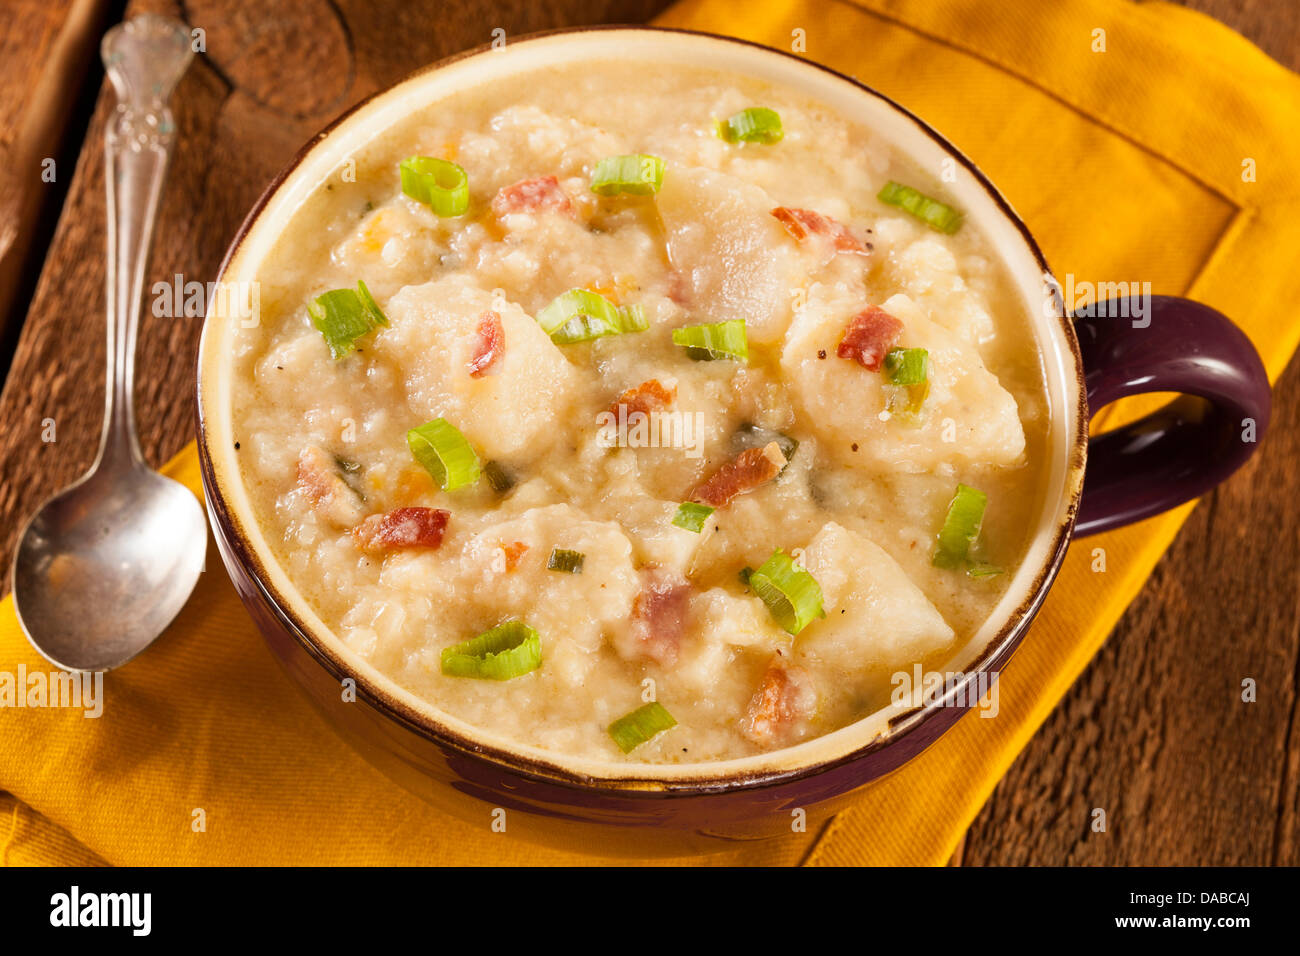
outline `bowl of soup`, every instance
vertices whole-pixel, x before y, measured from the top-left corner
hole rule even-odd
[[[209,511],[225,566],[270,648],[323,714],[376,765],[435,804],[488,827],[504,811],[515,834],[574,845],[598,825],[621,828],[638,848],[671,852],[788,832],[793,811],[818,819],[926,747],[986,695],[1048,591],[1072,535],[1115,527],[1187,500],[1221,480],[1255,448],[1235,438],[1243,418],[1267,427],[1268,385],[1250,343],[1220,314],[1185,300],[1156,298],[1147,323],[1065,314],[1058,287],[1029,231],[980,170],[919,118],[857,82],[796,57],[726,38],[668,30],[597,28],[542,35],[443,61],[363,103],[318,136],[264,194],[231,246],[203,332],[198,371],[200,453]],[[1185,397],[1140,422],[1094,440],[1086,485],[1088,409],[1139,391],[1181,391]]]

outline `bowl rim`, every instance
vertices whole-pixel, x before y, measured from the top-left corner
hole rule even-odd
[[[779,768],[672,776],[662,771],[679,765],[607,764],[621,772],[616,776],[588,775],[565,766],[559,754],[553,760],[483,743],[448,726],[371,681],[320,639],[268,579],[267,567],[223,493],[208,445],[212,433],[204,407],[205,344],[212,324],[207,312],[196,354],[196,409],[197,445],[207,510],[216,535],[224,540],[269,609],[302,649],[336,680],[354,679],[357,699],[424,740],[458,756],[482,762],[526,780],[583,791],[598,790],[651,798],[763,789],[822,775],[923,735],[920,730],[941,711],[963,712],[966,688],[995,663],[1004,663],[1016,649],[1056,578],[1071,538],[1082,490],[1088,438],[1088,411],[1083,363],[1076,333],[1059,296],[1051,297],[1053,318],[1069,351],[1076,383],[1074,435],[1070,436],[1064,477],[1065,509],[1054,524],[1044,560],[1020,604],[1013,609],[964,670],[962,679],[936,698],[892,716],[884,732],[840,755]],[[856,78],[813,60],[750,40],[703,31],[653,25],[611,24],[566,27],[511,37],[510,47],[580,33],[644,33],[707,39],[794,62],[852,86],[857,94],[874,98],[904,118],[962,166],[1016,231],[1048,284],[1060,288],[1040,248],[1020,216],[974,161],[915,113]],[[380,98],[415,80],[495,49],[491,41],[427,64],[352,104],[307,141],[265,187],[229,243],[218,270],[219,284],[270,201],[332,132]],[[725,768],[733,759],[695,764]],[[794,750],[787,746],[763,756],[773,757]],[[653,777],[637,774],[649,768],[661,768]],[[916,752],[933,742],[924,739]]]

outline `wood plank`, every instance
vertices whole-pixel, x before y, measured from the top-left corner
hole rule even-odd
[[[72,167],[60,171],[58,162],[65,158],[69,128],[78,124],[76,107],[108,9],[104,0],[9,0],[0,6],[0,349],[5,349],[31,286],[30,278],[43,239],[52,230],[42,229],[42,217],[54,211],[63,192],[61,184],[72,175]],[[0,378],[6,365],[7,355],[0,355]]]
[[[1300,480],[1300,365],[1293,362],[1279,385],[1275,418],[1261,455],[1198,507],[1102,650],[1005,777],[967,835],[964,864],[1099,864],[1220,865],[1300,863],[1296,826],[1296,663],[1300,650],[1297,597],[1300,586],[1300,510],[1294,506]],[[1089,825],[1094,808],[1106,810],[1106,833],[1094,832]],[[1242,681],[1248,677],[1257,683],[1257,702],[1242,702]]]
[[[1293,361],[1274,391],[1274,423],[1257,459],[1199,505],[1103,649],[1004,778],[966,836],[963,864],[1109,864],[1113,865],[1300,864],[1300,696],[1300,479],[1300,362]],[[1186,0],[1186,5],[1221,19],[1292,69],[1300,69],[1300,5],[1260,0]],[[1241,680],[1250,677],[1258,683],[1257,703],[1241,702]],[[1106,833],[1091,830],[1091,813],[1097,807],[1107,810]]]

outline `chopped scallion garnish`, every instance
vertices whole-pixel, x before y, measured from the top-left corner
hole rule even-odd
[[[308,305],[308,312],[313,324],[324,338],[334,359],[340,359],[355,350],[357,341],[377,326],[387,326],[389,322],[362,281],[358,281],[357,289],[341,289],[325,292]]]
[[[657,702],[651,702],[614,721],[608,728],[609,734],[624,753],[628,753],[663,732],[676,726],[677,722],[667,710]]]
[[[889,181],[877,196],[880,201],[900,208],[921,220],[931,227],[945,234],[955,233],[961,226],[963,214],[954,208],[930,197],[909,186]]]
[[[766,144],[772,144],[780,141],[783,137],[783,129],[779,114],[770,108],[756,107],[738,112],[717,124],[717,130],[719,137],[728,142],[752,142]]]
[[[728,358],[747,363],[748,354],[745,320],[738,319],[720,322],[681,327],[672,331],[672,343],[686,348],[688,356],[697,360],[712,360]]]
[[[950,503],[942,526],[938,534],[937,547],[932,558],[932,565],[943,568],[955,569],[967,563],[971,548],[979,536],[988,497],[983,492],[963,484],[958,484],[955,495]]]
[[[886,380],[890,384],[887,408],[891,415],[907,424],[918,425],[920,412],[929,391],[928,366],[928,351],[922,348],[899,348],[888,351],[883,362],[883,370]]]
[[[443,490],[451,491],[475,483],[481,474],[478,457],[461,432],[444,419],[439,418],[406,432],[408,445],[414,457],[429,473]]]
[[[441,654],[441,670],[448,676],[496,680],[508,680],[536,670],[542,663],[541,642],[539,633],[521,621],[508,620],[472,639],[444,649]]]
[[[335,454],[334,461],[341,479],[348,488],[356,495],[358,499],[364,502],[366,498],[363,489],[359,484],[359,479],[364,467],[360,463],[345,459]]]
[[[815,617],[825,617],[821,588],[812,575],[793,561],[784,551],[779,549],[762,565],[749,575],[748,584],[766,605],[775,621],[791,635],[798,635]]]
[[[665,166],[663,158],[645,154],[632,154],[604,158],[599,161],[594,170],[590,186],[591,190],[599,195],[610,196],[626,193],[636,195],[652,195],[658,192],[662,184]]]
[[[401,190],[408,196],[431,207],[439,217],[453,217],[462,215],[468,210],[469,198],[467,174],[461,166],[444,159],[425,156],[413,156],[400,161]]]
[[[571,344],[605,336],[643,331],[649,327],[640,306],[618,307],[600,294],[576,287],[560,295],[541,310],[536,317],[537,322],[556,344]]]
[[[341,456],[335,455],[334,460],[340,471],[348,475],[358,475],[363,469],[360,463],[350,460],[342,458]]]
[[[680,504],[671,523],[675,526],[699,534],[702,530],[705,522],[715,509],[709,506],[693,502],[686,502]]]
[[[885,356],[883,366],[887,381],[894,385],[918,385],[928,381],[928,351],[922,348],[897,348],[889,351]]]
[[[969,578],[980,579],[997,576],[1004,573],[1005,569],[988,561],[986,555],[985,539],[981,534],[971,545],[968,551],[966,572]]]
[[[577,574],[582,572],[585,559],[585,554],[579,551],[554,548],[549,557],[547,565],[547,569],[566,573]]]
[[[886,406],[890,416],[909,426],[918,426],[921,422],[921,411],[929,391],[929,382],[924,382],[918,385],[898,386],[887,386],[888,396]]]
[[[498,461],[488,461],[483,466],[482,471],[494,491],[499,494],[503,494],[511,489],[516,483],[515,479]]]

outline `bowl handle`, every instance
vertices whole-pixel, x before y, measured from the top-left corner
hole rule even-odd
[[[1150,392],[1177,392],[1181,396],[1139,421],[1091,438],[1083,491],[1074,536],[1086,536],[1130,524],[1200,496],[1225,480],[1255,452],[1269,422],[1271,399],[1268,376],[1252,343],[1227,317],[1203,304],[1167,295],[1113,299],[1075,313],[1073,319],[1081,349],[1090,414],[1123,397]]]

